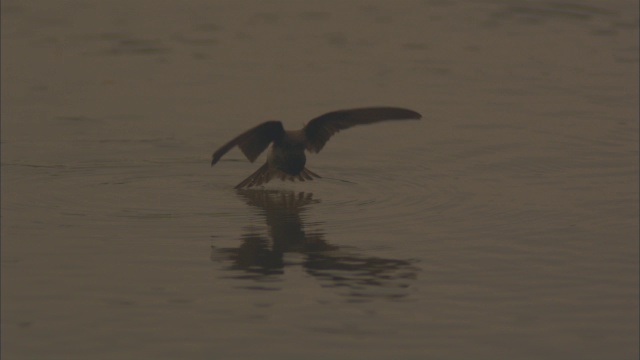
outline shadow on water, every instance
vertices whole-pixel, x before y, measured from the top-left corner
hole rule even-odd
[[[306,273],[317,279],[322,287],[344,289],[350,297],[374,297],[401,298],[406,296],[411,283],[416,279],[418,270],[410,261],[358,255],[356,249],[329,244],[322,230],[309,230],[305,223],[307,210],[321,201],[313,198],[313,193],[270,190],[237,190],[237,195],[249,205],[260,209],[260,213],[266,220],[266,230],[259,231],[254,226],[242,236],[242,242],[238,248],[222,248],[212,247],[211,259],[215,262],[230,262],[228,270],[238,272],[233,278],[262,282],[285,274],[286,267],[301,266]],[[251,286],[251,288],[277,291],[277,287]],[[313,227],[320,226],[324,223],[314,223]]]

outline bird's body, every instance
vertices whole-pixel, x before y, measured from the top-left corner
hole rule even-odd
[[[267,160],[270,165],[290,175],[297,175],[303,170],[306,162],[305,150],[306,138],[302,131],[285,131],[282,141],[274,142],[269,152]]]
[[[239,147],[248,159],[252,162],[271,144],[266,163],[253,174],[236,186],[236,188],[251,187],[266,183],[275,178],[279,178],[283,180],[300,181],[310,180],[321,177],[305,167],[306,163],[305,151],[319,152],[331,136],[337,132],[352,126],[389,120],[420,119],[421,115],[413,110],[391,107],[371,107],[336,111],[325,114],[312,120],[302,130],[285,131],[280,121],[267,121],[241,134],[214,152],[211,165],[215,165],[223,155],[235,146]]]

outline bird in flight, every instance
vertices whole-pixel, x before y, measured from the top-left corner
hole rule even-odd
[[[273,120],[264,122],[241,134],[221,147],[213,153],[211,166],[215,165],[221,157],[237,145],[250,162],[254,162],[267,147],[272,144],[265,164],[235,187],[236,189],[261,185],[275,178],[283,180],[300,181],[310,180],[321,177],[305,167],[306,161],[305,150],[314,153],[320,152],[332,135],[342,130],[358,125],[370,124],[383,121],[398,120],[420,119],[422,115],[417,112],[407,109],[395,107],[366,107],[329,112],[311,120],[301,130],[286,131],[280,121]]]

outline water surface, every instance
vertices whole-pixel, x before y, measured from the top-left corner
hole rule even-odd
[[[603,359],[638,358],[638,6],[632,1],[541,2],[535,1],[327,1],[315,4],[297,1],[179,1],[2,1],[2,357],[14,359],[226,359],[426,359]],[[264,162],[264,156],[251,165],[236,149],[210,169],[210,153],[238,133],[266,119],[281,119],[292,130],[322,113],[338,109],[374,105],[403,106],[423,113],[424,119],[354,128],[334,136],[320,154],[308,156],[308,167],[324,178],[304,183],[273,182],[262,188],[238,191],[232,188]]]

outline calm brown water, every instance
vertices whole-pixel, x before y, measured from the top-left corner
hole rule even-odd
[[[2,1],[2,359],[638,359],[638,4],[633,0],[564,2],[516,1],[203,1]],[[212,151],[236,134],[266,119],[282,119],[288,128],[298,128],[311,118],[331,110],[370,105],[404,106],[423,113],[424,120],[354,128],[334,137],[320,155],[310,155],[308,167],[325,178],[302,184],[274,182],[263,188],[239,192],[232,189],[265,160],[251,164],[235,149],[214,168],[208,166]]]

